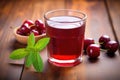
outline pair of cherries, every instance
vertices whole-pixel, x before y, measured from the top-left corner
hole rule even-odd
[[[109,54],[114,54],[117,50],[119,46],[119,45],[116,41],[109,39],[111,38],[107,35],[102,35],[99,39],[99,44],[101,45],[95,44],[95,42],[93,38],[86,38],[84,41],[84,49],[87,54],[90,58],[96,58],[100,56],[100,48],[108,51],[106,52]]]
[[[35,36],[40,35],[44,33],[45,33],[45,28],[43,22],[39,19],[37,19],[37,21],[36,19],[34,23],[32,20],[25,20],[18,30],[17,29],[17,34],[19,34],[25,36],[29,36],[31,34],[29,33],[34,33]]]

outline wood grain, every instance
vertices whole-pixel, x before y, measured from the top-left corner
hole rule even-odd
[[[44,71],[40,73],[35,72],[34,68],[32,66],[29,68],[24,67],[24,59],[22,60],[18,60],[14,61],[10,59],[9,58],[10,53],[15,49],[20,48],[22,48],[26,46],[19,43],[15,40],[15,38],[12,32],[14,30],[9,27],[15,27],[20,26],[23,22],[24,20],[29,19],[33,20],[34,21],[39,18],[43,20],[43,16],[45,12],[56,9],[71,9],[78,10],[82,11],[86,13],[88,17],[87,19],[85,36],[86,38],[90,37],[94,38],[97,43],[99,38],[102,34],[106,34],[110,36],[112,40],[117,40],[118,42],[120,41],[119,32],[119,21],[120,9],[119,11],[120,4],[119,0],[114,1],[110,0],[109,1],[97,0],[29,0],[1,0],[0,5],[0,63],[1,61],[0,68],[0,80],[119,80],[120,78],[120,69],[119,71],[120,65],[120,58],[119,51],[116,52],[115,55],[109,56],[111,55],[107,55],[105,51],[101,51],[101,55],[98,59],[94,60],[89,59],[87,55],[83,55],[83,62],[80,64],[74,67],[69,68],[65,68],[57,67],[52,65],[47,62],[47,50],[45,49],[41,52],[40,53],[44,63]]]
[[[112,1],[107,1],[106,3],[106,7],[107,5],[108,7],[107,6],[109,14],[109,19],[111,23],[111,25],[113,32],[115,35],[116,40],[120,43],[120,35],[119,37],[120,31],[119,32],[120,28],[120,9],[119,11],[120,0],[115,0],[117,1],[110,0]],[[120,51],[120,46],[119,49]]]
[[[1,30],[0,33],[1,37],[0,35],[0,63],[1,61],[0,69],[1,73],[0,74],[0,80],[19,80],[21,76],[24,62],[24,60],[18,61],[13,61],[10,59],[9,58],[9,54],[10,54],[12,50],[23,47],[25,47],[25,46],[18,43],[15,39],[15,36],[14,38],[12,31],[13,33],[13,29],[10,28],[11,26],[20,25],[20,22],[22,22],[22,19],[23,21],[25,16],[22,16],[18,17],[20,11],[19,9],[21,8],[21,13],[23,8],[22,7],[18,7],[16,6],[25,5],[26,3],[23,4],[23,1],[22,3],[15,1],[6,1],[8,2],[4,2],[6,3],[5,6],[2,7],[1,14],[0,23],[1,21],[0,26]],[[27,14],[26,13],[25,11],[26,11],[24,8],[23,14]],[[27,5],[26,7],[28,7]]]

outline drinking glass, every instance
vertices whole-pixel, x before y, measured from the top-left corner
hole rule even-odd
[[[50,36],[50,41],[47,47],[48,59],[48,61],[54,65],[62,67],[71,67],[76,65],[80,63],[81,63],[82,59],[82,57],[84,41],[85,25],[87,16],[86,15],[86,14],[80,11],[75,10],[63,9],[58,9],[60,10],[55,10],[49,11],[44,15],[46,30],[46,34],[49,38]]]

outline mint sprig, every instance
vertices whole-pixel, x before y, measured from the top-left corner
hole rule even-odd
[[[25,66],[28,67],[30,67],[32,64],[33,66],[37,72],[42,72],[43,71],[43,67],[44,67],[42,59],[40,55],[39,54],[40,51],[45,48],[47,44],[48,44],[50,39],[48,37],[40,39],[40,41],[39,39],[35,45],[35,37],[33,33],[31,33],[28,39],[27,46],[26,48],[23,48],[15,50],[11,53],[9,57],[12,59],[16,60],[17,59],[27,58],[25,59],[26,61],[25,62]]]

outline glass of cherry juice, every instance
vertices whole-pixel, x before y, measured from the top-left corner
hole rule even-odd
[[[82,61],[83,46],[84,40],[85,26],[87,15],[79,11],[75,10],[63,9],[58,9],[60,10],[55,10],[47,12],[44,16],[45,20],[46,32],[47,36],[50,37],[50,41],[47,47],[48,55],[48,61],[54,65],[61,67],[70,67],[74,66],[78,64]]]

